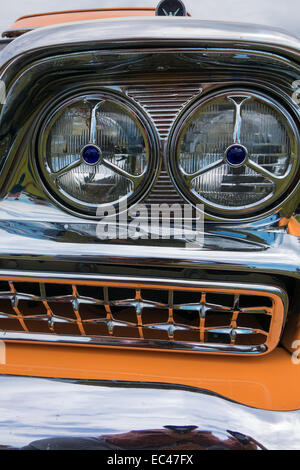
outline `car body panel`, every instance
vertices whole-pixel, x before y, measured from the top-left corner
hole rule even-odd
[[[300,378],[300,367],[292,361],[290,353],[282,348],[278,348],[268,355],[259,358],[245,357],[227,357],[208,355],[197,355],[165,352],[137,351],[115,348],[96,348],[88,346],[65,346],[38,344],[24,344],[16,342],[7,342],[4,346],[2,341],[0,372],[4,374],[75,379],[101,380],[146,383],[155,385],[163,383],[208,390],[243,404],[257,408],[284,411],[299,409],[299,399],[298,386]]]
[[[113,18],[128,17],[132,16],[136,17],[143,16],[155,16],[155,8],[112,8],[110,9],[98,9],[76,10],[62,11],[39,14],[28,15],[18,18],[15,22],[9,29],[2,33],[2,37],[15,37],[36,28],[48,26],[60,23],[67,23],[75,21],[85,21],[98,19]]]

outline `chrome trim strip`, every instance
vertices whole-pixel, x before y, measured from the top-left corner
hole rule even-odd
[[[279,295],[286,305],[286,297],[281,295],[281,290],[275,286],[268,286],[252,283],[236,283],[217,281],[194,280],[155,278],[148,277],[118,276],[101,275],[97,274],[61,273],[29,271],[0,270],[0,280],[9,280],[23,282],[31,282],[35,280],[42,282],[61,283],[71,282],[84,284],[87,283],[100,283],[110,286],[120,284],[127,286],[134,285],[139,288],[145,285],[155,288],[162,286],[174,288],[188,288],[192,289],[195,288],[199,289],[203,288],[212,290],[216,289],[221,290],[242,290],[257,291],[261,293]]]
[[[0,340],[12,342],[27,342],[62,345],[93,346],[112,347],[116,347],[124,349],[131,349],[150,350],[170,352],[174,351],[190,353],[223,354],[229,354],[237,356],[242,355],[260,356],[272,352],[265,345],[251,346],[223,345],[221,344],[217,346],[214,344],[206,343],[202,346],[194,343],[180,342],[172,343],[168,341],[158,340],[138,340],[123,338],[97,337],[48,334],[13,332],[0,330]]]
[[[103,272],[103,265],[118,267],[118,272],[128,273],[128,269],[140,267],[144,276],[150,267],[156,268],[187,269],[194,271],[194,276],[199,275],[205,271],[215,270],[221,272],[236,274],[241,272],[250,274],[251,272],[286,276],[290,278],[300,279],[300,262],[299,241],[298,237],[274,230],[258,232],[256,236],[265,236],[265,244],[249,245],[247,249],[240,243],[240,239],[232,233],[232,238],[219,235],[215,228],[215,238],[209,243],[213,233],[204,233],[204,247],[189,247],[184,245],[177,247],[166,246],[166,243],[159,246],[144,246],[140,243],[134,246],[130,245],[109,243],[78,243],[49,239],[40,224],[30,224],[30,233],[25,232],[26,226],[20,225],[20,233],[8,224],[0,224],[0,252],[1,272],[4,276],[14,272],[17,276],[28,270],[23,264],[27,262],[34,266],[34,272],[38,271],[37,263],[46,262],[47,270],[51,272],[50,262],[55,263],[72,263],[70,276],[77,275],[85,266],[92,275],[97,265]],[[57,224],[54,230],[63,230],[63,225]],[[246,235],[250,227],[244,227]],[[32,230],[36,230],[36,235],[32,237]],[[72,224],[67,228],[72,231]],[[45,230],[50,227],[45,224]],[[229,230],[223,227],[219,230]]]
[[[161,17],[149,18],[142,17],[136,18],[105,19],[62,24],[36,29],[18,38],[4,50],[0,57],[0,67],[15,57],[30,52],[36,52],[48,55],[56,49],[62,48],[66,51],[69,46],[76,46],[77,50],[82,50],[93,45],[109,44],[114,47],[137,45],[141,47],[146,44],[157,44],[161,47],[178,43],[183,47],[196,44],[205,46],[209,44],[240,47],[245,45],[258,49],[279,51],[285,54],[299,56],[299,39],[283,30],[264,26],[241,23],[209,21],[203,21],[191,18],[165,18]]]

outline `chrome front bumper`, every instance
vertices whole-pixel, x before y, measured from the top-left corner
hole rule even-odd
[[[96,449],[103,450],[142,449],[159,450],[177,448],[182,444],[184,449],[204,448],[223,448],[242,449],[252,448],[283,449],[300,449],[300,411],[281,412],[256,409],[239,404],[207,391],[192,388],[138,383],[58,380],[15,376],[0,376],[0,410],[2,421],[0,429],[0,445],[14,448],[53,449]]]

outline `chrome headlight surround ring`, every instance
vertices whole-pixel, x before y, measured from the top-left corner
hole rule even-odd
[[[268,216],[281,209],[297,192],[300,186],[300,143],[299,124],[296,123],[298,114],[286,98],[279,97],[275,99],[264,92],[258,91],[242,87],[244,88],[224,88],[217,91],[211,92],[193,102],[181,112],[171,128],[165,151],[165,162],[171,179],[179,194],[189,203],[195,206],[204,205],[205,214],[209,220],[233,222],[252,221]],[[283,176],[277,176],[267,171],[259,165],[252,161],[247,148],[241,143],[237,143],[233,140],[224,150],[222,158],[214,165],[209,165],[194,174],[187,173],[181,168],[179,163],[180,145],[184,132],[202,107],[219,98],[223,98],[229,96],[240,96],[258,99],[267,104],[283,117],[286,123],[294,142],[294,150],[291,156],[288,167]],[[226,163],[228,150],[236,144],[245,149],[245,160],[244,164],[262,176],[273,181],[276,189],[273,194],[259,201],[258,203],[235,209],[212,203],[191,188],[191,181],[198,176],[208,172]],[[242,165],[230,165],[237,168]]]
[[[117,214],[119,206],[129,208],[145,198],[152,188],[159,173],[160,165],[160,149],[158,135],[151,121],[137,105],[117,92],[93,88],[79,90],[75,93],[66,93],[47,104],[39,116],[34,135],[32,156],[33,164],[43,188],[49,197],[61,208],[74,215],[92,219],[98,219],[97,210],[100,206],[105,211],[114,206]],[[110,103],[119,107],[128,114],[138,127],[144,140],[148,153],[147,168],[139,175],[131,175],[106,161],[103,157],[102,150],[97,143],[88,143],[83,146],[78,157],[78,166],[83,163],[88,166],[94,166],[83,160],[83,153],[86,147],[91,146],[98,150],[101,157],[99,161],[116,173],[130,180],[133,188],[132,195],[121,197],[118,201],[93,204],[80,201],[69,194],[57,185],[57,180],[54,181],[51,175],[51,169],[47,163],[46,146],[48,137],[53,124],[66,109],[79,101],[98,101],[104,103]],[[33,158],[36,153],[38,158]]]

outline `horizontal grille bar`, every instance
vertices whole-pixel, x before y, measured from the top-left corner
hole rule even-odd
[[[116,345],[129,348],[134,347],[143,348],[222,353],[251,354],[263,354],[273,349],[278,343],[283,326],[286,310],[286,295],[282,289],[248,284],[234,286],[228,283],[192,282],[194,283],[167,281],[163,280],[111,279],[104,278],[96,280],[70,279],[57,280],[49,278],[32,279],[26,278],[2,278],[0,285],[0,338],[5,340],[53,341],[66,343]]]

